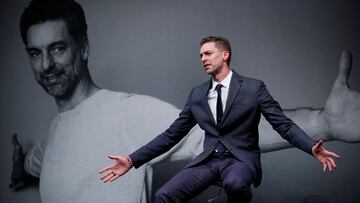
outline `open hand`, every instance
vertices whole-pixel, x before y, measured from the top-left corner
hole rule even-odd
[[[115,156],[110,155],[107,157],[115,161],[115,163],[111,165],[106,167],[99,171],[99,174],[104,174],[101,178],[101,179],[104,183],[109,182],[111,182],[115,180],[129,171],[130,167],[130,166],[126,158],[127,157],[119,156],[121,155]]]
[[[360,92],[353,90],[349,87],[348,80],[352,67],[352,54],[348,51],[343,51],[341,56],[338,75],[333,85],[332,89],[328,98],[325,105],[324,110],[325,119],[329,127],[330,136],[330,140],[337,140],[345,142],[360,142]]]
[[[313,156],[321,162],[323,166],[323,172],[326,172],[327,167],[328,169],[328,170],[332,172],[336,167],[336,164],[333,158],[340,159],[340,156],[335,153],[332,152],[327,150],[322,146],[323,142],[321,139],[320,141],[313,146],[312,149]]]
[[[22,147],[17,138],[17,134],[15,133],[14,133],[11,138],[13,146],[13,155],[12,159],[13,163],[11,177],[11,181],[9,185],[10,189],[14,190],[15,191],[19,190],[25,186],[26,179],[27,175],[24,168],[24,163],[25,155],[24,155]]]

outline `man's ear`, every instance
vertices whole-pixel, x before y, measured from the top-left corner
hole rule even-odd
[[[222,56],[224,61],[227,61],[228,60],[230,56],[230,52],[226,50],[222,52]]]
[[[84,43],[81,49],[82,59],[85,61],[88,59],[90,52],[89,44],[88,43]]]

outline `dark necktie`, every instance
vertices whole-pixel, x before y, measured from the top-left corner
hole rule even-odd
[[[217,125],[219,126],[221,123],[223,115],[223,109],[222,104],[221,93],[221,89],[222,85],[220,84],[218,84],[215,89],[217,92],[217,104],[216,108],[217,120]]]
[[[217,96],[217,104],[216,108],[217,120],[217,125],[219,128],[223,117],[223,111],[221,95],[221,91],[222,85],[220,84],[218,84],[215,89],[216,90],[218,95]],[[221,154],[225,152],[226,150],[225,146],[219,141],[218,142],[215,150]]]

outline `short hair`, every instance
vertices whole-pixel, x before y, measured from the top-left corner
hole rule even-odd
[[[224,37],[218,36],[209,36],[204,38],[203,38],[200,43],[200,47],[201,46],[206,43],[211,42],[215,42],[215,46],[219,49],[224,50],[222,51],[227,51],[229,52],[229,56],[227,60],[227,64],[229,65],[230,63],[232,54],[230,42]]]
[[[74,39],[77,42],[81,45],[88,43],[87,26],[84,12],[80,4],[72,0],[32,0],[28,6],[25,9],[21,17],[20,24],[20,31],[22,39],[25,45],[27,45],[27,31],[32,25],[48,21],[55,20],[64,20],[67,26],[69,33]]]

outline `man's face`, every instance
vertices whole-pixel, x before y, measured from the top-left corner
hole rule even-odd
[[[220,72],[226,63],[227,57],[228,57],[228,53],[227,51],[223,51],[217,48],[215,42],[208,42],[204,44],[203,44],[200,49],[200,58],[206,73],[211,75],[215,75]]]
[[[27,32],[27,44],[26,48],[30,62],[35,78],[48,94],[57,98],[67,97],[71,94],[76,86],[80,82],[81,75],[85,68],[85,61],[87,58],[87,50],[82,49],[79,43],[75,42],[73,38],[69,33],[65,21],[61,20],[54,20],[32,25]]]

